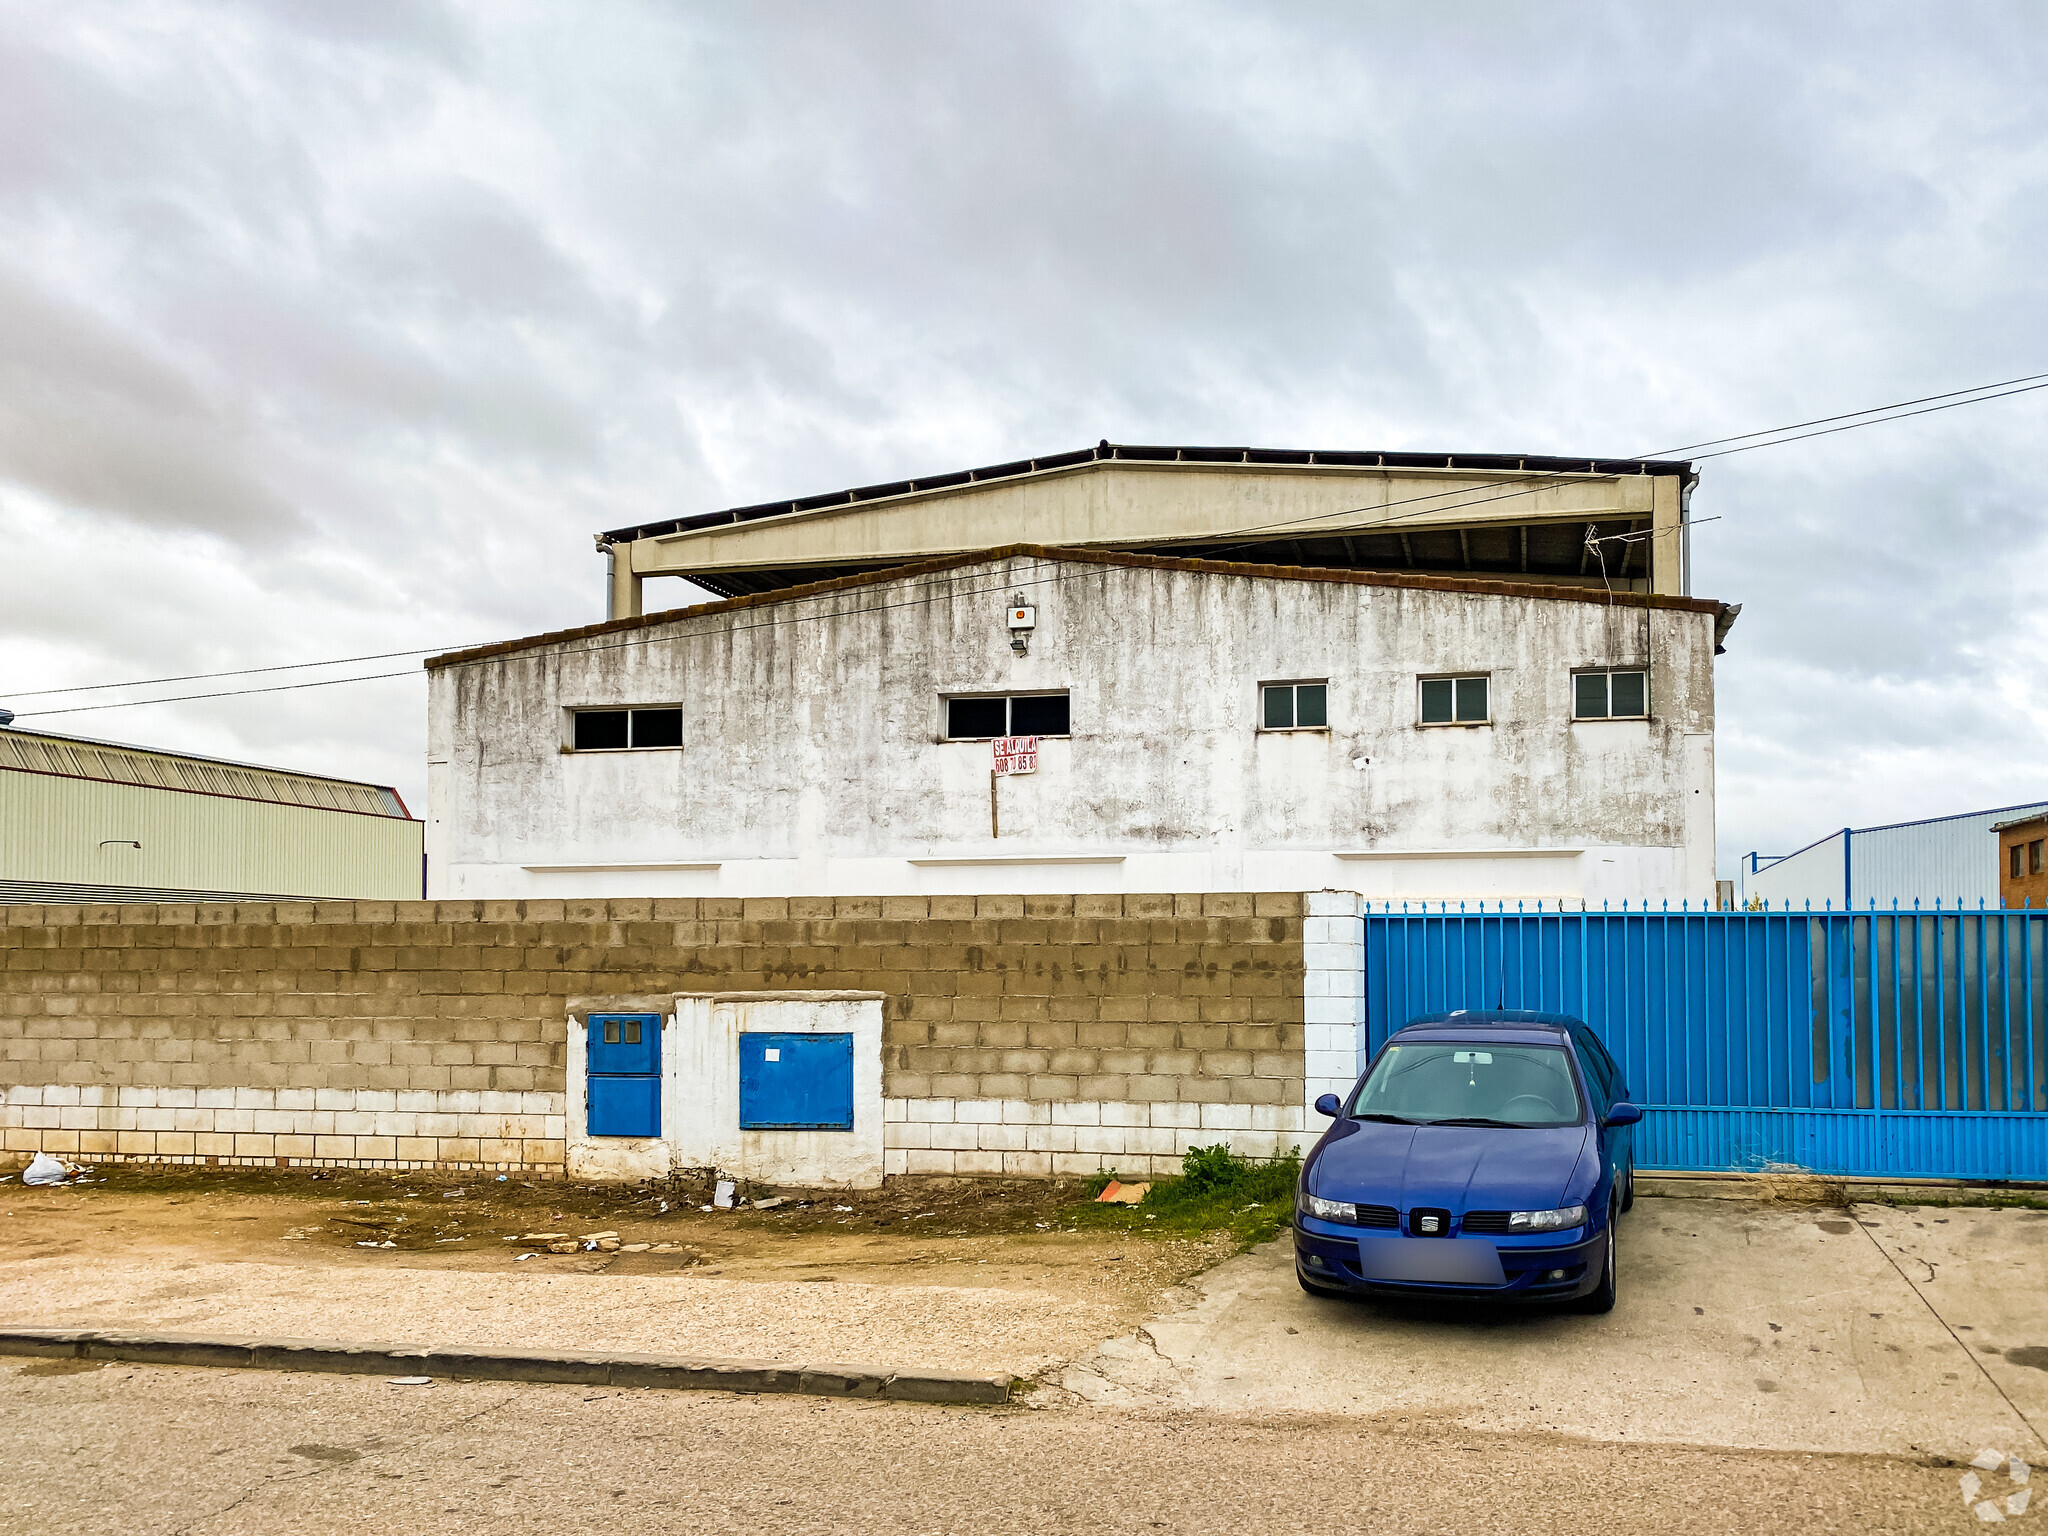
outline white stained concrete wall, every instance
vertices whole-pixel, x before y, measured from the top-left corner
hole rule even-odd
[[[1713,614],[1498,595],[1016,558],[787,602],[741,608],[436,669],[431,682],[429,868],[434,896],[498,898],[1353,889],[1372,899],[1702,899],[1713,895]],[[991,835],[989,745],[942,740],[946,694],[1068,690],[1075,734],[1044,743],[1040,772],[997,786],[999,835]],[[577,754],[562,746],[573,708],[682,703],[683,749]],[[1655,718],[1648,722],[1573,722],[1572,669],[1642,662],[1648,648]],[[1491,674],[1493,723],[1473,729],[1418,726],[1417,677],[1450,671]],[[1328,679],[1330,729],[1296,734],[1258,730],[1260,683]],[[1039,610],[1027,655],[1011,651],[1003,604],[1014,589]]]
[[[755,1182],[813,1187],[878,1188],[884,1171],[881,1047],[883,994],[831,991],[679,995],[656,998],[580,999],[571,1004],[568,1059],[568,1176],[599,1182],[662,1178],[677,1170],[709,1168]],[[739,1125],[739,1035],[756,1031],[851,1034],[854,1038],[854,1122],[851,1131],[742,1130]],[[655,1138],[592,1137],[588,1132],[586,1020],[590,1012],[640,1012],[662,1014],[660,1115],[662,1136]]]

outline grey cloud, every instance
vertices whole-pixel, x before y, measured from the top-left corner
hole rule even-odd
[[[190,589],[137,601],[183,647],[256,660],[363,649],[366,630],[436,644],[587,621],[602,600],[592,529],[1115,438],[1619,454],[2030,370],[2048,350],[2042,287],[2048,22],[2028,4],[1655,7],[1236,3],[503,8],[279,3],[163,7],[145,44],[121,5],[0,9],[0,227],[31,329],[0,336],[0,382],[0,474],[56,506],[8,524],[44,540],[90,539],[110,513]],[[1696,586],[1747,605],[1721,672],[1723,846],[1793,845],[1813,829],[1997,803],[2042,745],[2002,702],[2048,659],[2023,572],[2046,554],[2031,475],[2033,399],[1705,466]],[[206,706],[189,724],[216,750],[238,730],[270,756],[407,761],[421,724],[389,701],[346,709],[336,690]],[[37,611],[95,681],[149,644],[124,618],[89,636]],[[212,568],[179,543],[198,530],[234,544]],[[47,578],[58,606],[91,605],[58,561]],[[132,717],[152,731],[187,728],[167,709]]]
[[[251,465],[251,425],[216,406],[167,360],[153,355],[111,326],[0,270],[0,475],[62,502],[164,526],[257,540],[275,537],[297,524],[296,510],[263,482]]]

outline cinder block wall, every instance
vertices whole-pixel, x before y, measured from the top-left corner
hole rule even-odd
[[[883,1051],[887,1171],[1028,1174],[1166,1171],[1189,1144],[1225,1140],[1249,1155],[1274,1155],[1303,1140],[1304,1046],[1303,897],[1255,894],[72,906],[0,907],[0,1135],[13,1161],[42,1148],[66,1156],[560,1171],[564,1160],[567,997],[618,992],[862,989],[888,994]]]

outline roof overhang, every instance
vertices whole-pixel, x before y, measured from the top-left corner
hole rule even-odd
[[[431,657],[423,664],[429,671],[596,640],[690,620],[762,609],[1018,557],[1061,563],[1107,565],[1274,581],[1334,583],[1372,587],[1597,604],[1634,610],[1651,609],[1713,616],[1720,634],[1739,608],[1713,600],[1537,583],[1167,557],[1135,552],[1016,543],[766,592],[522,638]]]
[[[1345,568],[1479,574],[1573,584],[1636,583],[1673,595],[1685,590],[1680,532],[1684,500],[1697,475],[1684,461],[1110,445],[1095,449],[622,528],[598,536],[632,580],[679,575],[723,596],[737,596],[989,547],[1024,531],[1043,544]]]

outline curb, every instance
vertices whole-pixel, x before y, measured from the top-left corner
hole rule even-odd
[[[944,1404],[999,1404],[1009,1401],[1010,1377],[931,1370],[903,1371],[843,1364],[796,1364],[644,1354],[528,1350],[281,1338],[227,1338],[101,1330],[0,1327],[0,1355],[70,1358],[175,1365],[373,1375],[441,1376],[460,1379],[758,1393],[771,1392]]]

